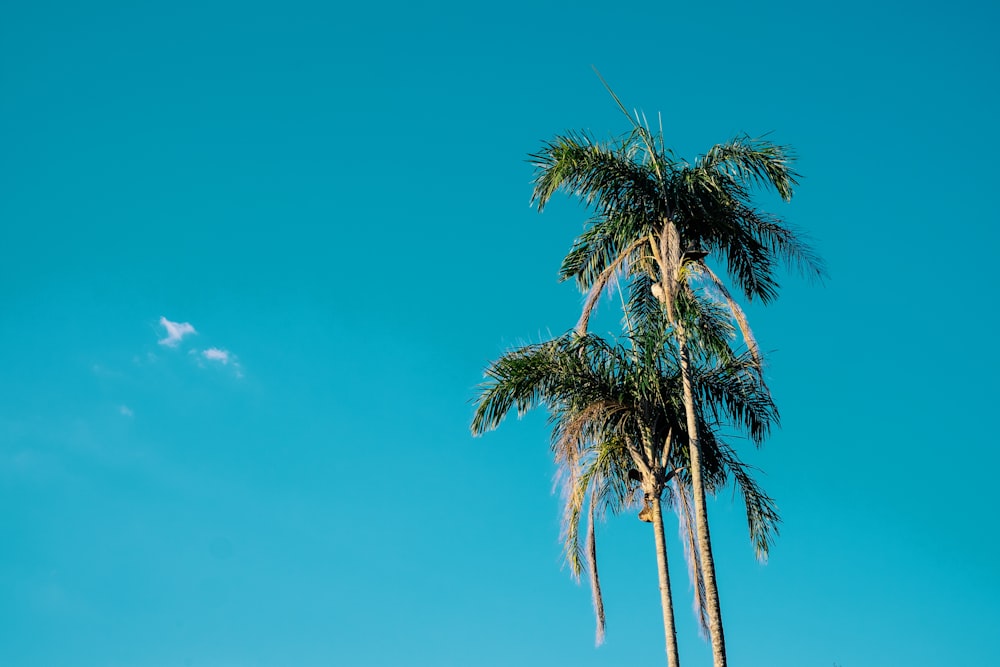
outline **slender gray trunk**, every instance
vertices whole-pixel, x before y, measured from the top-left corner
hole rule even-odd
[[[726,667],[727,663],[723,626],[707,514],[707,505],[702,476],[700,443],[687,347],[683,333],[678,338],[678,344],[687,423],[690,454],[690,470],[694,503],[697,540],[706,595],[706,608],[713,651],[713,667]]]
[[[666,543],[662,516],[661,501],[658,495],[654,495],[650,500],[650,504],[652,511],[652,520],[655,538],[660,591],[666,643],[666,650],[668,667],[679,667],[679,661],[676,632],[672,604],[672,597],[666,549]]]
[[[678,348],[689,442],[690,458],[690,470],[694,503],[696,531],[702,572],[706,593],[706,610],[709,622],[709,631],[712,644],[714,667],[727,667],[724,633],[707,517],[707,506],[702,478],[701,455],[695,402],[684,323],[680,321],[673,303],[680,289],[682,280],[682,250],[679,229],[666,217],[659,244],[659,263],[661,271],[661,299],[666,307],[668,319],[674,327]]]

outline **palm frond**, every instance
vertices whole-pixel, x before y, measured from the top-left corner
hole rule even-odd
[[[720,451],[726,467],[735,480],[735,489],[742,497],[746,510],[749,534],[758,560],[766,561],[770,546],[779,532],[780,517],[774,500],[764,492],[749,472],[753,468],[742,462],[731,447],[725,445]]]
[[[644,243],[644,239],[639,239],[623,250],[609,263],[589,286],[589,292],[583,308],[582,314],[575,329],[581,334],[586,332],[592,312],[598,300],[605,290],[627,266],[632,254]],[[584,277],[582,282],[590,282]]]
[[[601,213],[607,215],[625,211],[635,211],[637,204],[644,202],[651,204],[657,200],[656,181],[649,168],[632,160],[633,148],[631,142],[625,141],[621,146],[611,147],[598,142],[583,132],[555,136],[553,140],[543,143],[542,150],[528,156],[536,171],[532,201],[542,211],[552,196],[559,191],[578,197],[588,205],[596,205]]]
[[[697,546],[697,538],[695,531],[694,508],[690,488],[682,483],[680,479],[675,478],[670,485],[671,498],[678,518],[679,535],[683,546],[683,551],[690,581],[694,592],[693,608],[699,627],[700,634],[704,637],[708,631],[707,595],[702,571],[700,553]]]
[[[796,157],[789,147],[775,144],[763,139],[754,139],[744,134],[724,144],[717,144],[696,161],[696,169],[717,173],[755,187],[771,188],[787,201],[791,199],[799,175],[792,167]]]
[[[695,354],[709,359],[716,358],[724,362],[733,356],[731,344],[735,331],[730,321],[732,311],[697,294],[686,281],[678,293],[675,308],[677,319],[683,324],[690,350]]]
[[[704,407],[718,420],[727,421],[746,432],[752,441],[759,445],[767,437],[772,427],[781,423],[778,410],[765,386],[756,361],[748,352],[734,357],[727,362],[708,368],[698,369],[694,376],[695,387]]]
[[[698,262],[698,269],[710,279],[711,284],[722,296],[725,300],[729,311],[740,330],[745,344],[758,367],[762,369],[763,365],[763,359],[756,341],[742,307],[733,299],[725,285],[704,262]]]
[[[593,602],[597,626],[596,630],[595,645],[600,646],[604,641],[606,626],[606,621],[597,563],[594,498],[592,493],[588,515],[587,532],[587,562],[590,579]]]
[[[828,276],[825,264],[808,242],[808,236],[801,231],[787,225],[777,217],[758,211],[754,211],[755,215],[744,215],[743,221],[759,241],[774,255],[784,260],[786,266],[806,278],[821,282]]]

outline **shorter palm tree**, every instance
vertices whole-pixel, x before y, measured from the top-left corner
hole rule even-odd
[[[472,425],[473,434],[479,435],[498,426],[513,408],[520,415],[535,407],[547,406],[553,426],[552,445],[564,498],[563,534],[567,561],[577,577],[587,564],[592,584],[600,641],[604,631],[604,614],[596,563],[595,518],[642,505],[642,514],[654,527],[668,665],[679,665],[662,512],[665,490],[672,488],[665,501],[682,514],[687,557],[693,573],[700,572],[693,522],[683,520],[692,510],[690,487],[690,462],[681,375],[669,330],[645,317],[650,324],[630,333],[623,343],[612,344],[595,335],[571,333],[554,340],[513,350],[488,366]],[[749,355],[730,355],[713,365],[698,365],[692,374],[701,399],[698,422],[702,429],[703,475],[710,491],[718,490],[732,477],[745,499],[752,541],[765,554],[779,520],[772,500],[756,485],[747,468],[720,434],[720,425],[727,422],[759,444],[777,418],[777,412],[761,381],[756,361]],[[695,587],[700,620],[704,623],[704,587],[696,574]],[[585,515],[587,525],[585,545],[580,542],[580,522]]]

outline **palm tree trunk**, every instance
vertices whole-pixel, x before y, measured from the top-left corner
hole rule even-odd
[[[678,344],[687,423],[690,455],[690,470],[694,503],[696,528],[702,575],[705,584],[707,613],[713,652],[713,667],[726,667],[727,663],[723,625],[707,516],[707,506],[702,477],[701,455],[694,395],[691,380],[688,352],[685,338],[682,333],[678,338]]]
[[[666,543],[662,516],[661,501],[658,495],[650,499],[655,539],[660,590],[666,642],[666,650],[668,667],[679,667],[679,661],[676,632],[673,614],[671,589],[666,549]]]
[[[678,348],[689,442],[690,458],[690,469],[701,570],[706,592],[706,609],[713,652],[714,667],[727,667],[724,633],[707,517],[707,507],[702,477],[701,456],[695,403],[684,323],[680,321],[673,303],[683,280],[682,273],[683,263],[680,233],[676,225],[668,217],[663,220],[664,225],[659,239],[658,258],[661,274],[661,290],[660,299],[665,305],[669,322],[674,326]]]

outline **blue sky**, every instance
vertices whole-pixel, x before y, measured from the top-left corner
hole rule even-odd
[[[540,215],[530,207],[530,153],[559,131],[621,134],[627,126],[590,68],[596,65],[627,105],[662,114],[668,141],[684,156],[744,132],[795,146],[804,178],[792,204],[764,202],[809,234],[831,269],[825,287],[788,277],[776,305],[750,311],[784,424],[760,453],[746,452],[780,505],[785,524],[767,566],[755,563],[738,508],[723,494],[710,505],[730,659],[738,665],[874,667],[996,663],[997,529],[992,473],[1000,463],[995,433],[997,212],[998,13],[986,3],[548,3],[388,3],[208,2],[7,3],[0,11],[0,366],[0,628],[0,663],[15,666],[239,667],[664,664],[654,554],[649,527],[625,516],[599,527],[608,619],[607,644],[595,650],[589,594],[562,569],[544,415],[532,415],[476,441],[468,435],[473,396],[485,364],[513,345],[564,331],[574,324],[582,298],[555,271],[588,212],[559,198]],[[683,665],[710,665],[710,650],[695,630],[683,562],[673,559]]]

